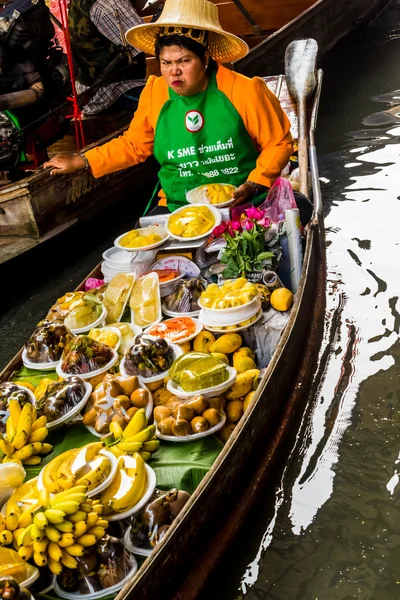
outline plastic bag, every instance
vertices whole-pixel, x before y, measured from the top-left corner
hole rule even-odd
[[[32,399],[27,390],[27,389],[11,381],[7,381],[0,384],[0,411],[7,411],[8,407],[8,402],[12,399],[18,400],[21,408],[28,402],[32,403]]]
[[[65,373],[72,375],[88,374],[104,367],[111,361],[114,356],[112,349],[108,346],[100,343],[92,339],[85,335],[79,335],[71,340],[67,345],[64,350],[62,357],[61,369]]]
[[[72,376],[63,381],[57,381],[49,383],[44,393],[36,403],[36,408],[38,416],[46,415],[48,422],[55,421],[62,417],[72,410],[84,397],[86,390],[83,380],[76,376]]]
[[[276,223],[285,219],[285,209],[297,208],[291,185],[285,178],[279,177],[272,186],[265,201],[261,204],[259,208],[265,211],[265,217],[269,218]]]
[[[186,313],[198,311],[200,310],[198,303],[201,293],[207,288],[207,282],[201,277],[178,281],[175,285],[173,293],[165,297],[164,303],[167,310],[173,312]]]
[[[169,373],[169,377],[175,384],[180,386],[185,392],[192,392],[204,389],[221,384],[229,379],[229,372],[225,363],[219,359],[206,353],[196,352],[190,352],[179,357],[174,363]]]
[[[119,321],[121,319],[135,280],[135,275],[123,273],[120,273],[113,277],[104,293],[103,302],[107,310],[106,324],[109,324],[115,321]]]
[[[124,368],[128,375],[138,375],[146,378],[155,376],[168,370],[172,365],[174,358],[174,352],[172,347],[167,341],[162,338],[152,338],[145,335],[141,335],[136,337],[136,343],[130,348],[125,356]]]
[[[61,320],[52,321],[46,320],[39,322],[30,338],[25,345],[27,352],[27,357],[31,362],[38,363],[48,363],[58,361],[61,357],[64,347],[73,336]]]

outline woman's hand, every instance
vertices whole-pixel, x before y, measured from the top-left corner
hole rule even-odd
[[[50,160],[44,163],[43,168],[52,167],[50,174],[51,176],[58,175],[71,174],[86,168],[86,164],[84,159],[81,155],[77,155],[57,154]]]
[[[233,196],[235,200],[230,206],[230,209],[240,205],[250,201],[257,195],[267,189],[267,188],[258,184],[254,184],[248,181],[243,184],[239,186],[237,190],[234,192]]]

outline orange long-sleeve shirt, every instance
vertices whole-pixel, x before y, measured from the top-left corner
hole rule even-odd
[[[261,79],[256,77],[251,79],[219,65],[216,76],[218,89],[224,93],[239,113],[250,136],[259,154],[255,168],[248,176],[249,180],[264,186],[271,186],[284,168],[292,151],[292,139],[290,131],[290,123],[278,100]],[[85,153],[90,165],[94,177],[98,178],[105,175],[134,165],[144,161],[153,154],[154,137],[158,118],[162,107],[169,98],[168,86],[162,77],[150,76],[142,93],[137,110],[129,127],[121,136],[112,140]]]

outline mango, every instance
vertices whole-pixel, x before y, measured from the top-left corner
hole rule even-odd
[[[241,400],[237,399],[231,401],[226,404],[225,411],[227,419],[227,423],[237,423],[240,419],[243,413],[243,404]]]
[[[243,356],[243,357],[236,360],[236,364],[234,366],[238,374],[243,373],[249,370],[255,369],[258,367],[257,366],[253,359],[249,357],[245,356]]]
[[[256,392],[257,391],[251,391],[244,397],[243,402],[243,410],[246,411],[250,404]]]
[[[222,361],[226,364],[228,365],[229,364],[229,360],[227,356],[225,354],[217,352],[211,352],[211,356],[217,358]]]
[[[278,311],[283,312],[287,311],[291,307],[293,303],[293,295],[291,291],[286,288],[278,288],[273,291],[270,298],[270,303],[273,308]]]
[[[256,387],[258,378],[260,371],[257,369],[253,369],[240,374],[239,374],[235,382],[229,390],[225,394],[226,400],[231,400],[238,399],[246,395]]]
[[[220,440],[224,443],[226,443],[227,442],[235,427],[235,423],[228,423],[219,431],[216,434]]]
[[[211,332],[202,330],[194,339],[193,344],[193,350],[197,352],[203,352],[208,353],[210,352],[209,347],[214,343],[216,338]]]
[[[229,334],[224,334],[218,338],[215,342],[210,345],[209,350],[212,353],[216,353],[229,354],[233,353],[241,347],[242,343],[242,339],[240,335],[236,333],[227,333]]]

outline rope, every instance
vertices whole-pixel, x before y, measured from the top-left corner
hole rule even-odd
[[[84,135],[81,117],[81,110],[78,103],[75,82],[74,69],[71,45],[70,36],[68,25],[68,19],[67,0],[58,0],[60,12],[62,29],[65,37],[68,65],[71,82],[72,92],[73,92],[72,96],[66,99],[72,103],[73,113],[65,116],[68,118],[74,118],[75,134],[77,150],[80,151],[85,145]]]

